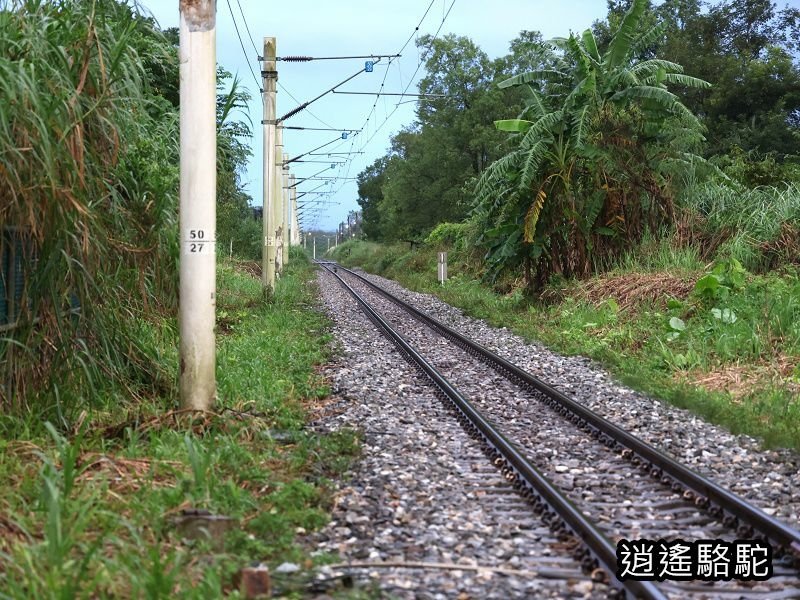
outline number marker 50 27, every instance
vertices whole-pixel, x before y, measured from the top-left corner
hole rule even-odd
[[[210,240],[206,240],[206,232],[201,229],[189,229],[189,240],[187,240],[188,252],[191,253],[201,253],[203,250],[206,243],[210,242]]]

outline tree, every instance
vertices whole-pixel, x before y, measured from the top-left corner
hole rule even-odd
[[[359,195],[357,200],[362,209],[363,225],[363,233],[368,239],[381,240],[391,237],[388,231],[383,230],[386,225],[381,206],[383,199],[383,186],[385,182],[385,174],[389,161],[389,157],[385,156],[378,159],[357,176],[358,193]]]
[[[637,59],[665,30],[659,23],[639,33],[639,27],[646,8],[646,0],[634,0],[602,54],[591,30],[553,42],[561,54],[555,69],[539,69],[502,81],[501,87],[523,86],[530,97],[523,118],[495,122],[498,129],[515,133],[518,146],[487,169],[478,183],[476,217],[483,222],[481,242],[486,246],[492,273],[522,265],[529,288],[542,286],[551,274],[588,275],[593,265],[638,240],[646,228],[655,228],[672,217],[672,202],[666,187],[669,162],[681,159],[679,138],[697,137],[699,122],[667,87],[668,83],[700,88],[709,86],[704,81],[685,75],[680,65],[661,59]]]
[[[217,73],[218,94],[217,101],[217,238],[221,243],[231,242],[238,256],[256,260],[261,254],[261,227],[253,218],[250,195],[244,191],[241,176],[252,153],[250,143],[252,136],[251,123],[247,110],[247,105],[250,98],[248,91],[240,86],[239,79],[222,68],[218,68]],[[227,80],[230,80],[230,88],[224,92]]]
[[[707,130],[708,145],[705,156],[726,155],[736,148],[755,156],[773,153],[779,161],[791,160],[800,143],[800,71],[796,59],[800,41],[800,10],[787,7],[780,10],[769,0],[727,0],[713,4],[706,11],[700,0],[667,0],[656,7],[648,1],[643,20],[649,23],[659,20],[664,25],[664,33],[648,50],[678,64],[691,64],[696,75],[712,83],[709,89],[678,88],[676,92],[687,107],[700,117]],[[596,23],[594,27],[601,46],[608,41],[609,31],[631,4],[630,0],[609,1],[609,23]]]
[[[514,97],[521,111],[521,95],[515,91],[503,91],[492,85],[496,75],[496,65],[468,38],[450,35],[434,40],[429,36],[420,37],[418,44],[427,55],[426,65],[427,73],[420,83],[420,93],[432,95],[420,99],[417,110],[417,122],[395,135],[388,156],[359,175],[360,188],[364,193],[359,200],[364,208],[364,227],[367,234],[378,239],[416,239],[424,236],[440,222],[461,220],[467,216],[471,202],[471,191],[463,184],[479,175],[492,161],[503,153],[506,141],[492,126],[493,117]]]

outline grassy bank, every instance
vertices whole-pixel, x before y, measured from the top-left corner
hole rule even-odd
[[[800,270],[788,264],[777,270],[751,274],[733,256],[706,263],[695,249],[675,247],[670,240],[650,240],[606,274],[581,282],[554,281],[538,299],[527,298],[521,291],[521,282],[506,284],[509,293],[499,293],[479,281],[477,264],[468,249],[450,248],[449,261],[450,280],[443,286],[436,282],[437,251],[441,249],[434,244],[412,251],[405,245],[382,245],[366,242],[349,242],[337,248],[333,256],[344,264],[358,266],[396,280],[411,289],[428,292],[496,326],[506,326],[527,339],[538,340],[564,354],[581,354],[596,359],[626,384],[693,411],[736,432],[762,437],[767,445],[800,448]]]
[[[314,369],[327,357],[326,319],[313,308],[312,267],[297,254],[279,283],[273,303],[263,302],[260,281],[238,265],[222,265],[218,283],[218,402],[213,413],[192,417],[174,409],[175,399],[170,393],[144,403],[86,415],[74,430],[61,434],[49,426],[35,427],[13,439],[0,440],[0,476],[5,483],[0,491],[0,597],[21,598],[123,597],[188,598],[238,597],[232,581],[237,569],[259,560],[274,566],[287,561],[309,566],[311,558],[296,541],[298,533],[315,529],[326,523],[330,477],[340,473],[359,447],[354,433],[321,436],[304,430],[309,413],[322,406],[327,390]],[[142,333],[159,342],[165,373],[177,373],[177,335],[174,320],[149,323]],[[197,537],[188,532],[193,524],[189,508],[231,518],[224,534]],[[276,576],[275,585],[286,593],[303,585]]]

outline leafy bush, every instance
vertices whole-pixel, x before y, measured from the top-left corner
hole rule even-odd
[[[424,241],[428,244],[463,249],[467,242],[467,235],[469,227],[469,223],[454,223],[444,222],[435,227]]]
[[[714,161],[726,174],[739,183],[750,188],[762,186],[782,186],[788,183],[800,183],[800,163],[788,159],[781,161],[776,160],[775,152],[761,156],[754,153],[745,153],[740,147],[734,147],[730,154],[714,158]]]
[[[488,270],[495,276],[505,270],[522,270],[529,289],[541,289],[552,275],[587,276],[598,262],[608,262],[639,242],[647,230],[657,230],[673,222],[673,201],[669,181],[678,166],[691,163],[701,127],[699,121],[668,88],[668,83],[694,88],[708,88],[708,83],[684,74],[681,65],[653,58],[640,59],[663,31],[660,24],[645,27],[646,0],[634,0],[604,49],[591,30],[553,42],[558,51],[555,68],[542,68],[504,80],[499,87],[521,86],[528,95],[524,118],[494,121],[498,129],[515,134],[515,148],[488,168],[477,182],[475,215],[482,224],[481,244],[487,251]]]

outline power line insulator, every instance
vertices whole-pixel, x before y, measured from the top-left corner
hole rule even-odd
[[[306,56],[286,56],[281,58],[278,60],[289,62],[305,62],[312,61],[314,57]]]

